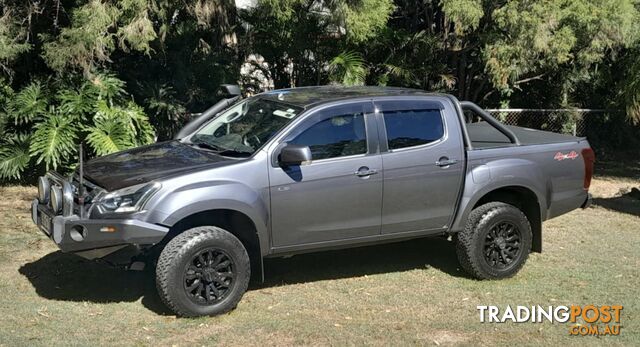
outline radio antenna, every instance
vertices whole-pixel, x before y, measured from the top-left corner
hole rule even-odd
[[[78,200],[80,216],[81,219],[84,218],[84,193],[83,170],[83,143],[81,142],[79,146],[79,179],[78,196]]]

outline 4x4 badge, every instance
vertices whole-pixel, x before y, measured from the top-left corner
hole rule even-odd
[[[571,159],[572,160],[576,159],[579,155],[576,151],[572,151],[564,155],[562,152],[557,152],[554,157],[555,160],[560,161],[567,159]]]

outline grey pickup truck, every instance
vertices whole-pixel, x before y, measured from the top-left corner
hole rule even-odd
[[[595,157],[586,139],[502,124],[471,102],[459,102],[454,96],[401,88],[320,86],[270,91],[243,99],[232,97],[189,124],[177,139],[115,153],[86,162],[69,178],[51,171],[39,179],[39,194],[32,204],[32,220],[62,251],[133,268],[154,263],[158,293],[165,304],[179,316],[215,315],[232,310],[238,304],[252,277],[259,281],[263,276],[263,258],[367,245],[438,235],[453,237],[461,267],[476,279],[498,279],[512,276],[522,268],[530,251],[541,252],[543,221],[590,204],[589,188]]]

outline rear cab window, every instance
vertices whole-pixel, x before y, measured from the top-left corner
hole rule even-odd
[[[424,101],[385,101],[376,104],[381,115],[386,132],[387,144],[389,150],[394,150],[425,145],[439,141],[445,137],[445,129],[442,111],[440,104],[436,102]]]

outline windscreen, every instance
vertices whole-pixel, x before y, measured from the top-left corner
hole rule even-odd
[[[192,143],[214,148],[221,152],[233,152],[242,154],[251,155],[270,139],[303,110],[302,108],[270,100],[258,98],[251,98],[238,103],[222,113],[194,134],[190,139]]]

